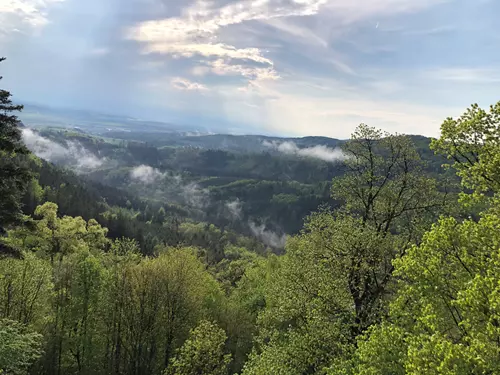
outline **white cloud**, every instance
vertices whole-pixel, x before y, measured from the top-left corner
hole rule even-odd
[[[207,87],[202,84],[195,82],[191,82],[190,80],[179,77],[178,77],[171,79],[171,86],[176,89],[178,90],[197,91],[203,91],[207,90]]]
[[[8,34],[14,31],[23,32],[23,29],[27,28],[33,30],[40,29],[49,23],[48,14],[49,7],[55,3],[62,2],[65,0],[0,0],[0,33]]]
[[[328,0],[292,0],[286,3],[276,0],[245,0],[230,3],[219,7],[215,6],[215,2],[199,1],[185,9],[182,16],[160,20],[143,22],[130,30],[129,37],[139,41],[166,46],[166,44],[174,42],[187,42],[202,39],[209,40],[214,37],[220,28],[253,20],[264,20],[281,17],[296,16],[303,16],[316,14],[321,6]],[[202,49],[207,47],[197,43],[192,45],[193,50],[197,45]],[[183,45],[178,45],[179,49]]]
[[[37,133],[30,129],[23,129],[22,132],[24,144],[37,156],[50,162],[70,167],[80,173],[88,172],[96,169],[104,165],[105,159],[100,158],[88,150],[79,143],[72,141],[67,141],[66,147],[47,138],[41,136]]]
[[[317,45],[324,48],[328,46],[328,43],[325,37],[320,35],[309,28],[305,26],[295,23],[291,21],[286,18],[275,18],[264,21],[267,25],[271,26],[279,32],[282,33],[288,34],[294,38],[295,38],[295,41],[304,41],[309,44]]]
[[[349,137],[356,126],[363,122],[390,132],[438,136],[440,126],[446,117],[461,115],[464,107],[451,104],[424,104],[417,102],[406,101],[404,94],[410,93],[407,88],[395,97],[386,97],[380,93],[398,89],[394,87],[390,90],[371,87],[371,83],[361,86],[351,86],[338,81],[325,79],[316,84],[314,79],[302,81],[288,81],[284,80],[260,82],[242,89],[234,88],[224,96],[226,118],[232,121],[237,121],[242,118],[251,119],[253,123],[263,124],[267,130],[274,134],[302,136],[319,135],[345,139]],[[408,85],[413,84],[413,90],[418,90],[423,93],[427,92],[427,87],[416,88],[417,83],[403,81]],[[259,109],[247,107],[248,102],[258,105]],[[443,94],[439,91],[436,95]]]
[[[232,3],[219,7],[205,1],[199,1],[185,10],[181,17],[177,17],[144,22],[130,29],[128,33],[129,38],[146,44],[144,53],[160,53],[167,54],[177,57],[189,58],[195,56],[201,56],[209,59],[215,59],[214,63],[218,75],[240,75],[250,79],[275,79],[279,76],[274,69],[274,62],[269,58],[264,56],[260,48],[252,47],[240,48],[217,41],[218,32],[221,28],[253,20],[266,20],[281,17],[314,15],[327,0],[293,0],[285,4],[281,1],[273,0],[247,0]],[[247,65],[248,61],[261,64],[268,67],[252,67]],[[237,61],[232,65],[233,60]]]
[[[211,69],[213,73],[223,76],[228,75],[240,75],[247,78],[251,81],[276,80],[280,78],[276,71],[272,68],[264,68],[249,66],[238,64],[231,64],[230,62],[220,59],[211,62]]]
[[[226,206],[229,212],[231,217],[234,219],[241,219],[243,214],[242,207],[242,202],[238,199],[235,200],[230,202],[226,202],[225,206]]]
[[[185,185],[181,186],[182,198],[183,196],[185,202],[189,205],[196,208],[201,209],[205,208],[210,202],[210,195],[208,190],[202,188],[197,184],[192,182]]]
[[[189,44],[173,43],[153,43],[147,47],[146,51],[147,53],[156,52],[167,53],[171,54],[175,57],[192,57],[196,55],[219,58],[220,57],[239,60],[247,60],[259,63],[272,65],[272,61],[266,57],[262,56],[261,51],[257,48],[245,48],[239,49],[233,46],[221,43],[212,44],[212,43]]]
[[[449,0],[379,0],[375,1],[357,0],[270,0],[210,1],[198,0],[182,10],[179,16],[142,22],[129,29],[127,34],[128,38],[140,42],[144,47],[143,52],[165,54],[178,58],[201,58],[210,68],[212,73],[222,76],[240,76],[249,81],[274,80],[281,76],[271,56],[263,51],[262,43],[269,38],[269,34],[263,33],[248,41],[238,35],[232,35],[232,31],[221,32],[237,25],[259,22],[274,28],[277,32],[273,37],[300,53],[309,55],[330,64],[339,72],[351,75],[356,74],[345,57],[330,48],[333,40],[345,37],[347,29],[354,23],[369,20],[375,25],[386,16],[417,11]],[[313,28],[310,23],[305,25],[299,23],[299,17],[316,16],[318,21]],[[192,74],[199,76],[205,75],[209,72],[206,67],[200,66],[193,69]],[[220,39],[231,39],[230,44]],[[300,52],[299,44],[304,47]]]
[[[130,176],[133,180],[140,181],[145,184],[152,184],[159,179],[163,177],[163,174],[157,169],[147,165],[140,165],[140,166],[133,168],[130,173]]]
[[[207,66],[195,66],[195,67],[191,69],[191,74],[193,74],[195,76],[204,76],[209,73],[211,69]]]
[[[439,24],[462,29],[462,18],[449,20],[447,14],[454,4],[436,9],[436,19],[422,21],[423,15],[411,14],[447,1],[439,0],[193,0],[187,1],[133,0],[133,5],[123,7],[128,11],[139,4],[144,7],[135,19],[150,15],[150,19],[130,26],[131,17],[120,19],[120,30],[126,30],[126,37],[137,42],[117,45],[105,59],[110,63],[101,65],[104,70],[115,64],[144,65],[143,69],[127,77],[143,89],[135,99],[133,90],[121,90],[115,96],[143,108],[150,105],[168,116],[172,109],[183,113],[195,111],[201,116],[214,117],[241,125],[255,125],[290,134],[322,134],[346,138],[360,121],[391,130],[435,135],[443,118],[456,112],[451,106],[462,105],[463,101],[481,101],[486,95],[478,83],[497,82],[498,75],[491,75],[489,71],[430,70],[420,78],[418,70],[425,59],[426,68],[432,65],[446,66],[445,56],[425,54],[431,49],[416,45],[420,55],[409,63],[406,30],[428,30],[441,31]],[[0,11],[7,15],[6,4],[36,4],[43,14],[55,0],[0,0]],[[63,16],[74,17],[73,2],[68,2],[68,11],[58,15],[62,21],[50,34],[56,44],[61,38],[55,34],[68,25]],[[110,88],[126,69],[119,69],[106,75]],[[67,40],[76,42],[89,36],[72,29]],[[190,95],[197,96],[208,88],[212,91],[194,103],[185,99]],[[459,83],[464,92],[437,96],[447,88],[457,88]],[[305,82],[313,84],[316,79],[326,90],[306,88],[300,85]],[[482,96],[470,91],[462,82],[470,82]],[[137,46],[143,52],[155,56],[135,55]],[[368,71],[378,68],[380,73],[374,78]],[[114,53],[122,51],[121,61],[114,60]],[[369,46],[371,52],[362,51],[358,46]],[[68,92],[81,90],[75,83]],[[464,61],[453,61],[454,66],[459,65]],[[21,94],[34,92],[25,88]],[[91,8],[100,2],[93,0]],[[171,77],[181,77],[173,82]],[[22,14],[29,14],[25,7]],[[177,90],[185,90],[181,96]]]
[[[166,173],[162,173],[159,169],[144,164],[133,168],[130,172],[131,179],[144,185],[145,191],[143,193],[150,197],[158,194],[163,198],[168,197],[173,201],[182,201],[182,203],[201,210],[207,206],[210,201],[210,195],[208,190],[201,188],[197,183],[185,181],[180,175]]]
[[[284,248],[286,241],[286,235],[280,235],[273,231],[267,230],[265,225],[258,225],[251,221],[249,223],[249,227],[253,234],[263,242],[267,245],[277,248]]]
[[[270,148],[273,148],[280,152],[287,154],[295,155],[305,157],[314,158],[322,160],[329,162],[335,162],[345,160],[346,156],[341,149],[337,148],[333,149],[323,145],[317,145],[312,147],[306,148],[299,148],[295,143],[290,141],[280,142],[274,141],[270,142],[264,140],[263,145]]]

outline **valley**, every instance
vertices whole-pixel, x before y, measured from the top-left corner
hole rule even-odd
[[[79,179],[113,188],[130,195],[140,204],[123,204],[119,209],[141,211],[140,217],[144,222],[169,220],[182,222],[189,221],[214,225],[222,231],[228,230],[256,239],[275,251],[283,249],[287,235],[297,234],[302,227],[304,218],[321,207],[335,208],[337,204],[331,197],[331,179],[342,176],[345,171],[344,161],[348,156],[341,151],[341,146],[346,141],[324,137],[286,138],[251,135],[233,135],[178,132],[168,128],[161,132],[144,124],[140,129],[122,130],[127,124],[116,123],[113,129],[102,130],[96,121],[104,121],[95,114],[91,127],[82,122],[77,128],[71,125],[47,126],[48,120],[32,128],[29,117],[22,117],[27,128],[23,129],[23,140],[34,154],[77,175]],[[413,137],[429,172],[439,171],[442,160],[427,151],[431,140],[424,137]],[[161,209],[162,219],[154,218]]]

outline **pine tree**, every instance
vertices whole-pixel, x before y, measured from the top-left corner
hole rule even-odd
[[[0,235],[4,232],[4,228],[19,221],[21,213],[21,200],[26,184],[30,177],[29,171],[23,162],[23,156],[29,153],[22,141],[21,131],[19,126],[20,120],[12,113],[23,110],[23,106],[13,104],[11,98],[11,93],[5,90],[0,89]],[[6,58],[0,58],[1,63]]]

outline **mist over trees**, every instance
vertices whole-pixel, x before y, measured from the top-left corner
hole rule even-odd
[[[78,134],[86,151],[112,162],[132,161],[131,166],[77,176],[31,154],[24,145],[16,111],[23,109],[10,101],[10,93],[0,89],[0,374],[68,374],[185,375],[196,374],[289,375],[500,374],[500,178],[499,174],[500,102],[486,111],[473,104],[460,118],[444,120],[439,138],[422,147],[420,138],[385,133],[362,123],[334,155],[308,144],[305,161],[295,145],[290,153],[261,168],[273,170],[287,164],[298,177],[313,153],[342,163],[328,182],[317,173],[314,187],[296,180],[222,180],[218,186],[186,174],[167,172],[161,153],[190,154],[192,170],[200,167],[199,160],[226,177],[232,173],[231,160],[251,164],[260,158],[226,153],[168,149],[135,145],[112,146]],[[122,185],[132,180],[149,188],[163,180],[163,194],[175,183],[204,191],[207,202],[196,212],[195,206],[163,198],[145,199],[132,189],[122,190]],[[308,206],[317,203],[313,212],[302,215],[302,228],[285,236],[251,214],[260,211],[280,217],[308,211],[297,208],[304,196],[327,195],[329,200],[308,200]],[[435,165],[448,160],[441,173]],[[123,156],[111,158],[111,151]],[[230,226],[232,220],[243,226]]]

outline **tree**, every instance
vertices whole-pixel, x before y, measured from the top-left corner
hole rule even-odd
[[[422,244],[411,249],[406,256],[396,262],[396,274],[400,280],[397,297],[392,304],[388,321],[372,328],[368,339],[361,342],[358,354],[360,363],[355,374],[448,374],[452,375],[481,374],[496,374],[500,372],[500,311],[499,307],[500,283],[500,238],[499,234],[500,216],[488,213],[478,222],[467,220],[460,224],[454,218],[444,218],[426,235]]]
[[[231,355],[224,354],[224,346],[227,338],[225,332],[215,324],[205,320],[200,322],[198,326],[190,332],[190,336],[179,350],[176,356],[165,373],[167,375],[190,375],[194,374],[215,375],[223,375],[228,373],[228,366],[231,361]]]
[[[491,198],[491,193],[497,194],[500,190],[500,156],[498,152],[500,148],[500,102],[490,107],[491,111],[487,112],[476,104],[472,105],[459,119],[447,118],[441,127],[441,137],[432,142],[430,147],[438,153],[444,154],[451,163],[445,167],[453,167],[461,178],[463,187],[473,191],[473,198],[483,198],[488,194]]]
[[[404,135],[384,133],[374,128],[361,124],[352,135],[351,139],[341,147],[347,158],[345,164],[347,169],[344,175],[334,179],[332,187],[332,197],[343,202],[343,211],[360,218],[363,224],[370,224],[380,233],[398,232],[407,234],[413,240],[418,238],[422,233],[414,221],[425,217],[427,212],[434,213],[442,208],[444,203],[443,196],[438,193],[436,181],[426,175],[423,170],[424,164],[410,138]],[[431,219],[435,218],[434,214]]]
[[[349,287],[351,249],[372,248],[372,257],[365,256],[360,262],[358,272],[362,274],[374,266],[368,260],[376,261],[380,252],[387,251],[389,241],[384,242],[374,231],[363,228],[359,219],[345,217],[339,221],[329,212],[314,215],[307,222],[303,233],[289,240],[286,247],[287,254],[280,259],[280,267],[275,270],[265,291],[266,308],[259,316],[259,333],[254,352],[245,367],[244,375],[257,375],[266,374],[267,369],[272,369],[272,373],[296,375],[307,374],[322,374],[325,368],[337,358],[350,357],[354,343],[353,334],[358,328],[353,301]],[[377,311],[371,311],[370,318],[375,320]]]
[[[16,320],[24,324],[40,329],[44,327],[44,322],[50,314],[51,308],[50,304],[53,290],[52,275],[52,269],[48,261],[40,258],[30,252],[25,252],[22,259],[4,259],[0,261],[0,318],[7,319]]]
[[[108,229],[100,226],[94,218],[86,221],[81,217],[75,217],[65,216],[61,218],[58,217],[58,208],[57,204],[51,202],[47,202],[42,205],[37,207],[35,211],[35,215],[39,216],[40,220],[33,220],[28,228],[19,228],[10,232],[8,237],[5,241],[9,244],[29,250],[37,251],[42,256],[47,256],[53,264],[55,259],[61,259],[70,254],[83,250],[98,252],[105,250],[109,247],[110,243],[106,236]]]
[[[167,367],[175,353],[187,337],[190,329],[194,327],[200,319],[209,316],[211,312],[218,310],[221,303],[222,293],[214,278],[206,271],[205,267],[193,253],[193,249],[169,249],[162,249],[158,258],[145,258],[138,262],[127,262],[112,275],[110,290],[106,305],[109,316],[106,316],[107,325],[116,336],[111,340],[112,346],[110,350],[112,373],[121,373],[119,369],[127,369],[127,373],[155,374]]]
[[[500,372],[500,246],[500,207],[498,196],[500,189],[500,180],[498,172],[500,148],[499,137],[499,124],[500,104],[496,104],[489,113],[474,105],[462,116],[456,120],[449,118],[442,124],[442,136],[433,142],[433,148],[447,156],[462,179],[462,184],[467,193],[462,195],[462,202],[467,203],[478,201],[486,203],[478,221],[471,219],[460,221],[452,217],[444,217],[425,235],[421,244],[412,247],[404,256],[394,261],[396,275],[398,279],[397,291],[388,316],[381,325],[372,327],[359,342],[359,347],[349,373],[366,375],[383,374],[442,374],[446,375],[487,374],[496,374]],[[332,374],[340,373],[334,367]]]
[[[257,321],[259,313],[264,310],[266,302],[265,297],[266,291],[266,286],[273,281],[275,276],[274,269],[279,266],[279,257],[275,255],[270,255],[267,257],[254,257],[251,263],[245,264],[249,261],[244,258],[234,260],[236,268],[232,270],[233,266],[229,265],[229,269],[232,275],[234,270],[238,276],[240,271],[243,272],[236,283],[236,287],[226,291],[229,293],[220,323],[229,336],[225,347],[232,353],[232,360],[230,368],[230,373],[241,373],[244,364],[247,360],[252,348],[257,331]],[[237,249],[236,252],[229,253],[230,257],[241,255],[245,256],[245,252],[241,253]],[[221,261],[223,267],[227,266],[227,262]],[[227,285],[227,281],[222,280],[223,286]],[[224,270],[221,271],[225,274]]]
[[[0,197],[3,197],[0,201],[0,235],[4,231],[6,226],[19,222],[21,215],[21,199],[23,195],[26,184],[29,181],[30,175],[20,156],[28,154],[28,151],[22,142],[21,132],[19,128],[19,121],[17,117],[11,113],[21,111],[23,107],[20,105],[14,105],[10,99],[11,93],[5,90],[0,89]],[[4,61],[4,58],[0,58],[0,62]]]
[[[50,310],[51,314],[44,315],[45,323],[42,327],[49,333],[46,343],[46,354],[41,358],[42,366],[53,373],[61,373],[65,368],[77,369],[81,374],[92,373],[93,355],[101,349],[96,345],[97,337],[96,319],[100,299],[103,270],[98,257],[110,244],[106,237],[107,229],[103,228],[93,219],[86,221],[80,217],[58,217],[58,207],[55,203],[47,202],[34,211],[41,219],[31,221],[29,227],[20,227],[10,231],[5,241],[10,244],[25,251],[25,259],[1,263],[2,277],[0,284],[4,288],[0,297],[0,301],[6,301],[4,316],[34,324],[47,309],[43,302],[47,300],[48,291],[52,292]],[[10,265],[10,269],[3,268]],[[46,280],[49,275],[51,280]]]
[[[378,323],[387,310],[387,302],[393,291],[393,260],[402,257],[414,242],[419,242],[422,232],[437,215],[444,202],[436,187],[436,182],[423,173],[421,159],[407,136],[386,134],[362,124],[343,148],[347,158],[345,175],[333,181],[332,196],[345,204],[338,211],[322,210],[308,218],[301,234],[288,241],[285,255],[266,292],[266,308],[259,318],[260,334],[256,351],[245,368],[245,374],[264,374],[266,367],[280,368],[283,374],[320,374],[334,361],[349,357],[355,349],[357,338],[372,325]]]
[[[8,374],[19,375],[28,374],[29,367],[42,355],[41,347],[42,335],[29,331],[27,328],[18,322],[6,319],[0,319],[0,372]]]
[[[347,156],[346,165],[348,169],[346,175],[335,179],[332,188],[333,197],[344,202],[345,206],[340,210],[360,220],[361,232],[356,239],[351,234],[346,237],[355,239],[350,247],[335,255],[341,259],[347,258],[348,262],[345,266],[350,293],[355,306],[356,323],[355,334],[363,333],[373,322],[373,313],[385,295],[392,278],[393,267],[392,260],[405,254],[412,243],[417,243],[424,232],[441,212],[446,202],[446,196],[438,193],[436,181],[423,172],[423,163],[408,136],[387,134],[362,124],[354,133],[350,141],[345,144],[343,151]],[[342,225],[343,218],[339,217],[334,225]],[[353,229],[352,233],[359,232]]]
[[[78,374],[94,374],[101,370],[100,361],[102,357],[104,338],[102,334],[103,323],[101,314],[106,307],[102,306],[103,300],[103,288],[105,271],[100,259],[85,251],[67,257],[65,262],[64,269],[69,270],[69,274],[62,277],[67,280],[65,292],[69,295],[69,299],[64,306],[64,324],[67,328],[63,331],[63,350],[68,354],[67,358],[68,368],[75,369]],[[64,271],[60,270],[59,274],[64,274]]]
[[[224,249],[224,259],[215,265],[214,269],[217,279],[226,291],[228,295],[237,285],[237,284],[245,274],[246,270],[253,265],[254,265],[259,257],[256,253],[250,251],[243,247],[237,247],[233,245],[227,245]]]

